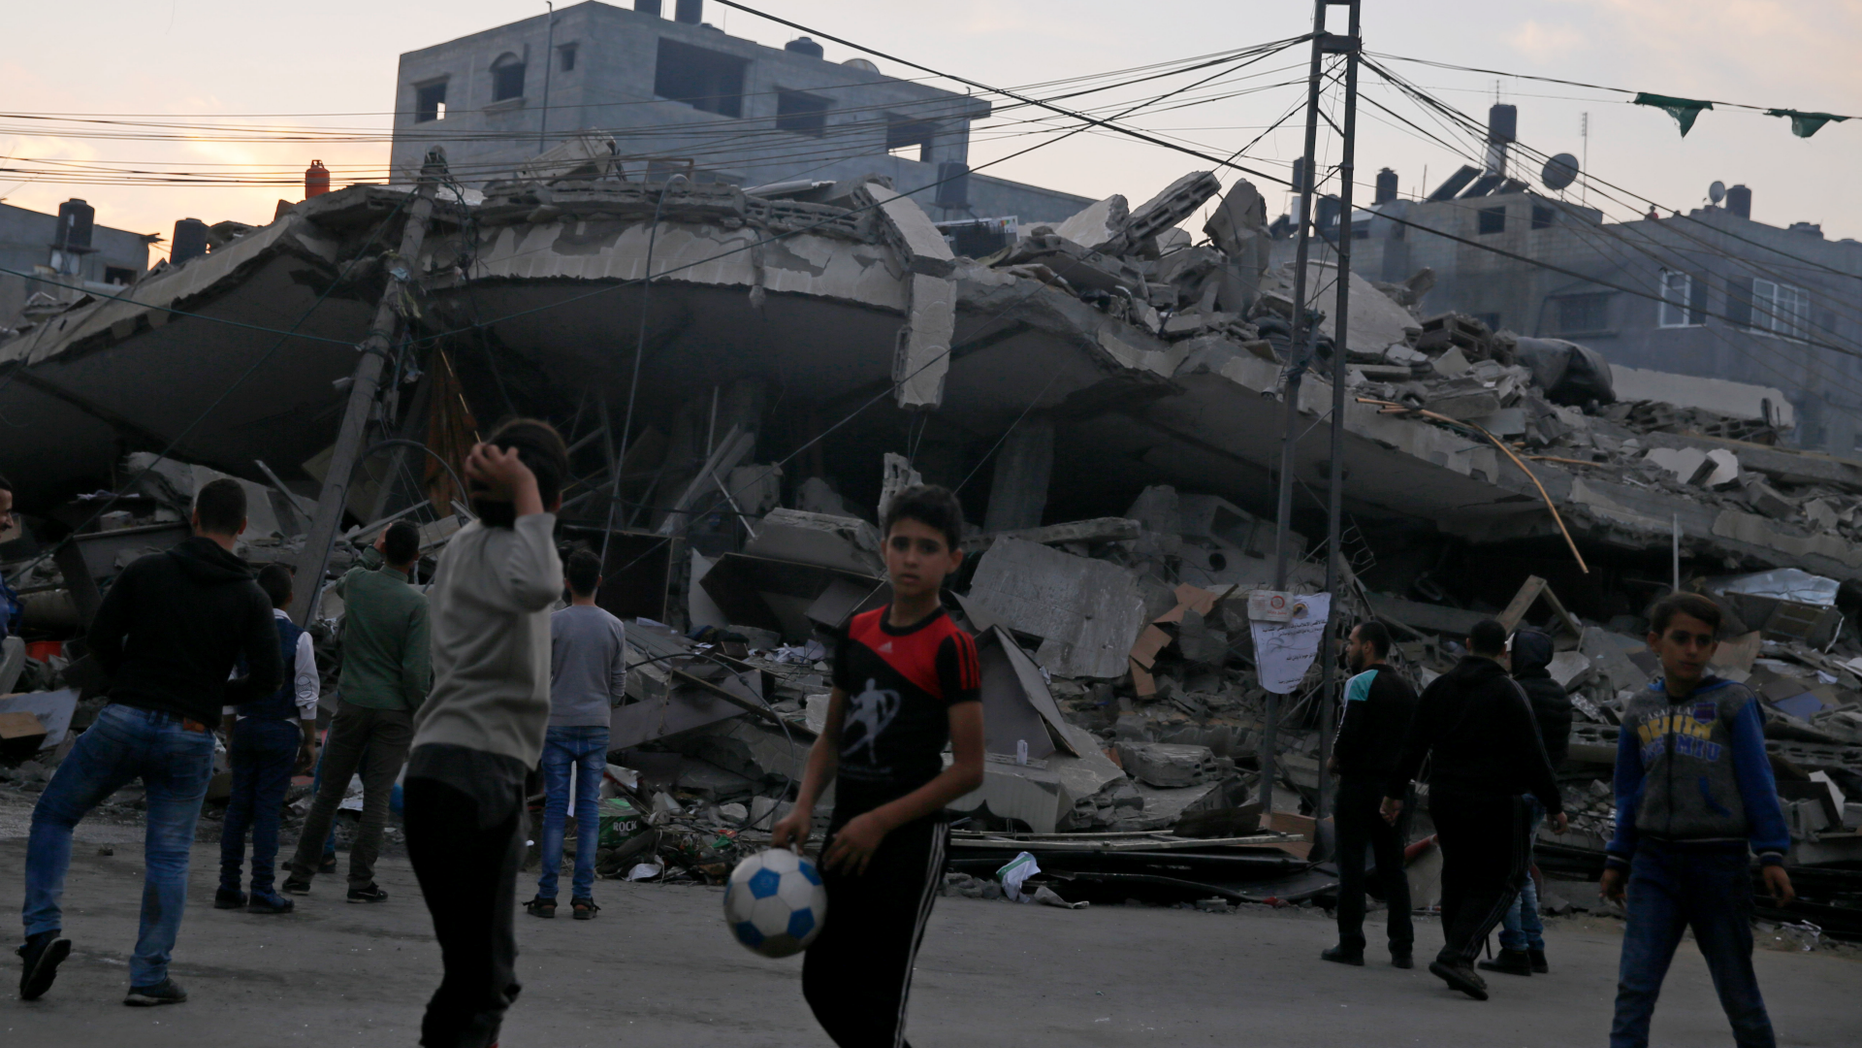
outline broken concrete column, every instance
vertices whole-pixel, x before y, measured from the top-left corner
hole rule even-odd
[[[984,524],[985,532],[1007,531],[1040,527],[1042,521],[1054,456],[1055,427],[1051,417],[1028,417],[1016,426],[1005,438],[996,458]]]
[[[861,195],[876,204],[882,237],[898,254],[908,272],[909,290],[906,322],[899,333],[893,368],[896,401],[902,408],[937,407],[941,400],[955,318],[956,284],[950,277],[956,260],[941,232],[915,202],[874,181],[864,185]]]
[[[941,403],[955,323],[956,283],[949,279],[915,274],[910,277],[909,309],[906,322],[899,331],[893,369],[896,403],[904,408],[936,408]]]
[[[899,491],[924,483],[920,473],[912,468],[910,460],[898,454],[889,452],[884,455],[883,466],[882,493],[877,509],[877,518],[883,526],[888,506]]]

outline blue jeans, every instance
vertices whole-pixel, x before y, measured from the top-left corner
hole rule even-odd
[[[1528,845],[1528,874],[1521,889],[1504,915],[1499,940],[1502,948],[1515,951],[1544,950],[1543,932],[1537,883],[1530,874],[1532,859],[1532,845]],[[1526,802],[1529,813],[1529,841],[1536,841],[1536,835],[1545,815],[1544,807],[1536,798],[1529,795]]]
[[[571,768],[576,769],[575,815],[577,822],[578,842],[572,886],[572,898],[591,898],[598,838],[600,786],[605,770],[609,730],[606,726],[549,727],[542,756],[542,768],[547,797],[540,846],[541,872],[538,883],[538,897],[553,900],[557,894],[568,810]]]
[[[26,866],[23,917],[26,935],[62,929],[60,901],[70,860],[73,828],[87,813],[119,789],[140,776],[146,789],[145,872],[139,939],[129,964],[131,987],[147,987],[163,983],[186,901],[186,881],[195,828],[212,773],[213,737],[209,730],[188,730],[179,716],[112,704],[105,707],[57,769],[33,811]]]
[[[223,824],[220,889],[234,891],[240,890],[246,831],[250,828],[252,840],[251,891],[254,896],[274,896],[274,872],[283,805],[303,736],[298,722],[248,717],[236,723],[229,748],[232,773],[231,793]]]
[[[1685,929],[1691,926],[1739,1048],[1773,1048],[1776,1042],[1752,966],[1753,889],[1745,847],[1726,851],[1683,848],[1644,838],[1633,859],[1627,890],[1627,921],[1621,958],[1611,1048],[1646,1048],[1653,1010],[1663,981]]]

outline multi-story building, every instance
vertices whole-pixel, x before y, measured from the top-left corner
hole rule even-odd
[[[820,46],[804,36],[778,49],[728,35],[701,21],[702,0],[678,0],[676,19],[660,18],[661,0],[637,0],[633,11],[591,1],[401,55],[397,85],[393,164],[397,179],[412,178],[430,142],[444,143],[451,170],[468,186],[511,175],[516,166],[575,134],[612,136],[628,177],[658,179],[683,171],[698,181],[723,181],[752,186],[806,179],[833,180],[879,173],[916,198],[936,220],[1015,216],[1023,222],[1062,220],[1091,203],[1091,199],[967,171],[970,124],[991,114],[987,101],[881,74],[870,61],[827,62]]]
[[[1422,200],[1397,200],[1394,174],[1380,176],[1374,205],[1352,216],[1352,270],[1370,280],[1401,282],[1428,266],[1435,280],[1419,304],[1423,316],[1455,310],[1521,335],[1564,338],[1592,347],[1616,365],[1732,381],[1781,390],[1793,410],[1768,412],[1799,446],[1862,458],[1862,242],[1826,240],[1819,226],[1801,222],[1784,229],[1751,220],[1751,190],[1734,185],[1719,205],[1618,223],[1605,221],[1600,211],[1538,192],[1506,172],[1506,143],[1511,142],[1509,106],[1496,106],[1487,170],[1465,167]],[[1336,199],[1315,213],[1324,237],[1336,238],[1339,224]],[[1291,257],[1292,244],[1283,239],[1274,257]]]
[[[131,284],[143,274],[148,264],[148,245],[159,237],[96,225],[94,208],[76,197],[61,204],[56,215],[0,203],[0,310],[0,328],[19,325],[26,302],[36,294],[57,302],[76,301],[88,286],[103,291]]]

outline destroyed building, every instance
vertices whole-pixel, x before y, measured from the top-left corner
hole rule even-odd
[[[2,554],[36,628],[80,653],[84,607],[135,552],[170,541],[194,482],[216,470],[241,477],[273,516],[247,538],[248,557],[324,566],[311,544],[344,419],[368,426],[328,566],[334,572],[392,516],[412,515],[433,551],[463,519],[453,466],[483,427],[511,412],[551,418],[575,450],[560,537],[606,554],[602,603],[632,623],[629,701],[613,714],[617,793],[636,833],[604,844],[604,870],[717,868],[735,847],[718,830],[753,832],[778,812],[825,712],[829,650],[847,617],[886,599],[875,524],[890,493],[920,479],[958,488],[971,520],[951,609],[980,638],[988,756],[985,787],[954,805],[968,821],[953,850],[962,873],[1029,849],[1083,893],[1149,889],[1306,899],[1327,891],[1324,824],[1312,820],[1321,771],[1316,670],[1270,704],[1257,663],[1249,595],[1274,583],[1273,483],[1285,411],[1294,274],[1270,263],[1264,204],[1252,185],[1192,171],[1143,203],[1108,197],[981,258],[956,253],[917,202],[876,176],[747,191],[732,184],[640,181],[568,157],[487,184],[482,202],[366,185],[325,194],[137,285],[132,300],[80,302],[0,345],[0,411],[16,425],[4,457],[30,525]],[[1292,593],[1315,596],[1334,556],[1341,621],[1375,614],[1398,632],[1401,663],[1422,681],[1450,664],[1471,622],[1487,616],[1546,625],[1561,639],[1557,673],[1582,710],[1565,779],[1602,837],[1620,694],[1649,681],[1638,614],[1676,582],[1711,593],[1732,613],[1722,663],[1768,698],[1768,732],[1799,830],[1799,864],[1862,861],[1862,654],[1862,464],[1780,446],[1773,425],[1616,393],[1609,363],[1584,344],[1496,332],[1471,316],[1417,312],[1411,287],[1376,287],[1354,274],[1345,346],[1325,310],[1337,268],[1312,263],[1321,359],[1346,355],[1345,539],[1335,552],[1319,546],[1329,453],[1316,435],[1296,448]],[[381,394],[355,415],[349,401],[366,356],[380,355]],[[1310,433],[1332,394],[1317,373],[1300,388],[1301,424]],[[412,215],[427,215],[417,250],[399,257]],[[382,309],[399,319],[393,339],[370,338]],[[341,606],[324,600],[309,617],[327,627]],[[1181,224],[1213,201],[1200,230]]]
[[[1389,192],[1350,218],[1352,267],[1370,280],[1401,284],[1426,268],[1433,281],[1416,296],[1425,315],[1454,311],[1469,314],[1493,329],[1577,341],[1600,351],[1614,365],[1780,390],[1748,406],[1725,400],[1726,389],[1701,389],[1722,411],[1773,425],[1794,445],[1851,459],[1862,455],[1862,432],[1854,421],[1862,404],[1854,347],[1862,343],[1862,320],[1851,306],[1862,271],[1862,242],[1830,239],[1813,223],[1775,226],[1752,218],[1753,190],[1740,184],[1703,207],[1615,222],[1556,189],[1571,180],[1549,165],[1507,161],[1507,141],[1499,141],[1485,168],[1465,165],[1416,199],[1399,198],[1391,172]],[[1489,139],[1499,138],[1514,106],[1495,105]],[[1332,258],[1328,244],[1314,243],[1319,258]],[[1549,177],[1554,185],[1538,190],[1531,183]]]

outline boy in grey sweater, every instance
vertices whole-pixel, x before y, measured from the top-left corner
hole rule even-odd
[[[429,594],[433,691],[418,713],[403,792],[408,850],[441,946],[445,976],[427,1006],[420,1043],[427,1048],[484,1048],[497,1043],[502,1016],[521,989],[515,974],[515,880],[525,850],[525,779],[538,762],[549,717],[550,607],[560,595],[563,574],[552,536],[568,459],[561,437],[545,422],[515,418],[473,448],[464,467],[477,519],[454,535],[438,562]]]
[[[550,616],[551,649],[550,714],[542,764],[547,799],[539,845],[541,869],[536,896],[526,904],[527,913],[545,919],[555,915],[567,817],[572,806],[578,832],[571,903],[574,919],[589,920],[599,909],[593,899],[601,782],[605,771],[612,711],[625,694],[627,672],[624,623],[595,603],[600,584],[601,558],[585,548],[570,554],[565,573],[571,604]],[[576,779],[571,797],[571,771]]]

